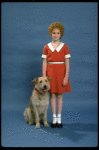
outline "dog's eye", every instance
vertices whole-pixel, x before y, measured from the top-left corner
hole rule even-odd
[[[46,79],[45,82],[48,82]]]
[[[42,83],[42,80],[39,82]]]

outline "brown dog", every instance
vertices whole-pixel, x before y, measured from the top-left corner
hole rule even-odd
[[[48,77],[39,77],[31,81],[34,82],[35,82],[35,87],[32,93],[32,97],[31,95],[30,100],[29,107],[25,109],[24,114],[24,116],[27,123],[28,121],[29,125],[36,123],[36,128],[35,126],[36,130],[38,128],[40,128],[40,121],[44,120],[43,121],[45,127],[49,127],[48,123],[47,122],[47,110],[49,103],[49,98],[48,91],[50,88],[50,82],[48,81],[53,80]]]

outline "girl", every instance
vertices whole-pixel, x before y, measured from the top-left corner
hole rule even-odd
[[[63,93],[67,92],[71,92],[69,77],[69,58],[71,57],[70,55],[68,46],[61,42],[60,41],[64,33],[64,28],[62,24],[58,22],[55,22],[50,25],[48,29],[48,33],[49,33],[53,41],[44,46],[42,57],[43,58],[43,62],[42,69],[43,77],[45,77],[47,76],[53,80],[51,81],[50,82],[50,91],[49,89],[50,95],[50,99],[52,112],[53,116],[53,120],[50,126],[55,128],[56,126],[60,128],[62,127],[61,116],[62,107],[63,99]],[[58,114],[56,117],[56,97],[57,99],[57,110]],[[64,63],[65,61],[65,65]]]

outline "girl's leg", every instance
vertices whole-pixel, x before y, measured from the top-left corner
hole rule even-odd
[[[50,93],[50,100],[51,106],[52,114],[56,114],[56,94],[54,93]]]
[[[61,123],[61,115],[62,107],[63,99],[63,95],[61,94],[57,94],[57,113],[58,111],[57,121],[60,125]]]
[[[54,93],[50,93],[50,98],[51,108],[53,116],[53,122],[51,123],[56,124],[57,120],[56,115],[56,94]]]
[[[58,114],[61,114],[62,108],[63,99],[63,95],[61,94],[57,94],[57,108]]]

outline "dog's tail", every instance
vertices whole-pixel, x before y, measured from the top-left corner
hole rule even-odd
[[[27,123],[29,123],[30,126],[33,122],[33,115],[32,115],[30,107],[29,107],[25,109],[24,114],[25,119]]]

